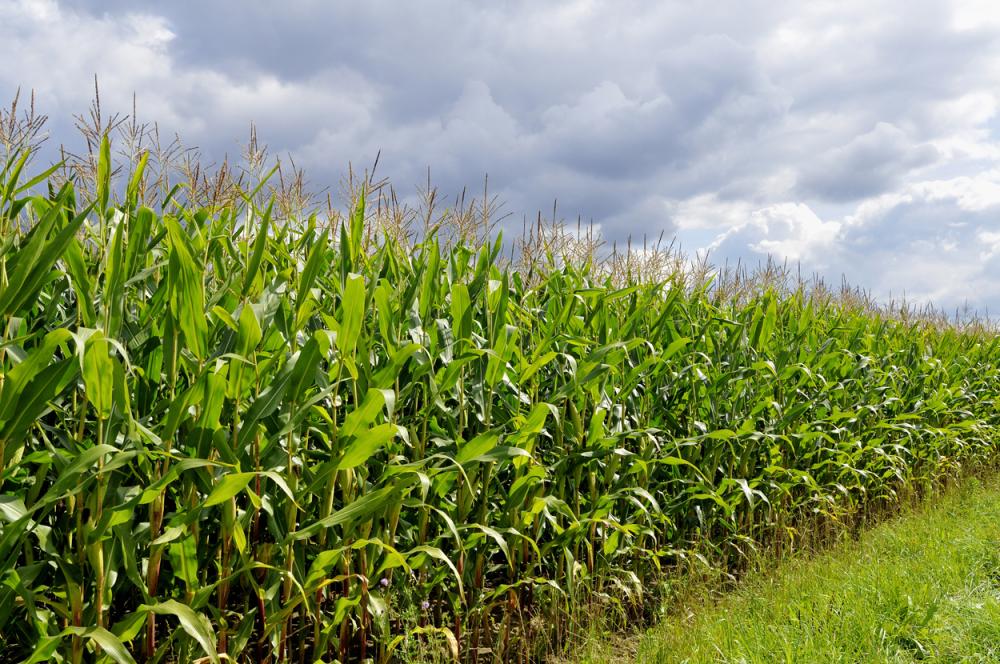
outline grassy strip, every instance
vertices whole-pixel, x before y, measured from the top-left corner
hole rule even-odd
[[[602,662],[624,657],[641,662],[908,662],[919,661],[962,662],[991,662],[1000,660],[1000,488],[994,478],[986,483],[971,479],[941,500],[867,531],[858,541],[845,542],[818,556],[794,556],[772,573],[762,572],[750,576],[734,591],[715,603],[707,594],[692,597],[683,610],[624,649],[622,643],[590,645],[583,661]]]

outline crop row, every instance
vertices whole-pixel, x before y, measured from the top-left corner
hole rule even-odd
[[[444,245],[432,234],[412,246],[391,238],[369,244],[364,195],[336,230],[310,219],[283,221],[249,195],[240,203],[205,210],[182,205],[175,190],[154,210],[137,201],[143,163],[136,164],[116,200],[106,140],[91,201],[78,201],[71,183],[32,194],[52,173],[25,178],[22,159],[7,162],[0,179],[0,641],[0,661],[187,661],[224,654],[242,661],[387,661],[438,643],[447,657],[485,661],[534,655],[563,640],[583,607],[632,612],[667,574],[697,560],[732,568],[757,545],[793,547],[815,524],[856,517],[995,457],[1000,360],[997,338],[988,331],[909,321],[799,290],[763,288],[741,299],[720,297],[710,282],[613,280],[590,264],[548,257],[545,268],[529,275],[507,269],[500,243]]]

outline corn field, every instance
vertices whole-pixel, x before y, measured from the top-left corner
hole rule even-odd
[[[818,529],[857,519],[995,460],[1000,343],[990,329],[901,316],[802,289],[763,285],[733,295],[712,279],[651,279],[548,253],[527,269],[514,269],[500,239],[446,242],[434,231],[412,242],[371,230],[371,192],[360,188],[341,224],[286,218],[254,190],[214,207],[188,204],[176,187],[152,200],[143,190],[145,158],[115,174],[106,137],[100,146],[93,187],[25,171],[27,154],[10,156],[0,179],[0,661],[303,662],[417,661],[528,661],[556,650],[591,607],[628,616],[643,614],[662,580],[694,564],[734,569],[757,547],[792,548]]]

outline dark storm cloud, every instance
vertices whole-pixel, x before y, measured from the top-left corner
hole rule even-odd
[[[804,194],[839,202],[852,201],[879,194],[894,187],[912,170],[933,163],[938,157],[937,149],[929,145],[914,145],[904,133],[895,126],[880,122],[872,131],[857,137],[845,146],[832,149],[802,168],[799,184]]]

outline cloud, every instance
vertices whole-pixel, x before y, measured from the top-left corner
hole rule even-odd
[[[759,259],[769,255],[791,262],[819,263],[824,260],[822,254],[836,247],[842,224],[836,221],[823,221],[807,205],[800,203],[781,203],[750,212],[749,221],[732,228],[721,235],[708,247],[711,252],[719,252],[728,257],[735,257],[747,260],[755,256]]]
[[[968,305],[980,311],[996,311],[1000,288],[1000,170],[974,176],[917,183],[863,202],[842,218],[825,220],[803,203],[780,204],[749,212],[749,220],[717,236],[709,245],[717,263],[721,255],[753,266],[769,256],[801,266],[805,274],[819,273],[837,281],[842,276],[885,300],[895,298],[949,308]]]
[[[445,193],[453,195],[467,185],[477,190],[484,173],[507,204],[512,230],[557,199],[562,216],[597,221],[610,241],[675,234],[687,249],[711,247],[717,260],[753,259],[767,252],[803,263],[804,271],[846,272],[852,281],[886,294],[906,291],[952,304],[971,294],[1000,309],[1000,276],[991,277],[1000,222],[994,222],[1000,162],[997,114],[1000,77],[1000,22],[971,0],[794,3],[788,0],[708,4],[638,0],[569,0],[557,3],[513,2],[486,5],[456,1],[341,3],[302,0],[277,6],[263,0],[158,3],[127,0],[13,0],[0,4],[0,58],[13,65],[0,70],[0,97],[11,97],[16,86],[36,89],[55,141],[73,143],[71,115],[87,108],[94,73],[99,74],[105,108],[128,111],[136,91],[140,115],[198,145],[210,160],[235,152],[251,120],[275,153],[291,152],[317,185],[336,185],[349,163],[365,165],[382,152],[381,168],[404,194],[425,180],[427,167]]]
[[[856,137],[844,146],[830,150],[802,168],[799,186],[804,196],[836,201],[854,201],[892,189],[912,170],[932,164],[938,157],[938,150],[929,144],[915,145],[899,127],[881,121],[871,131]]]

